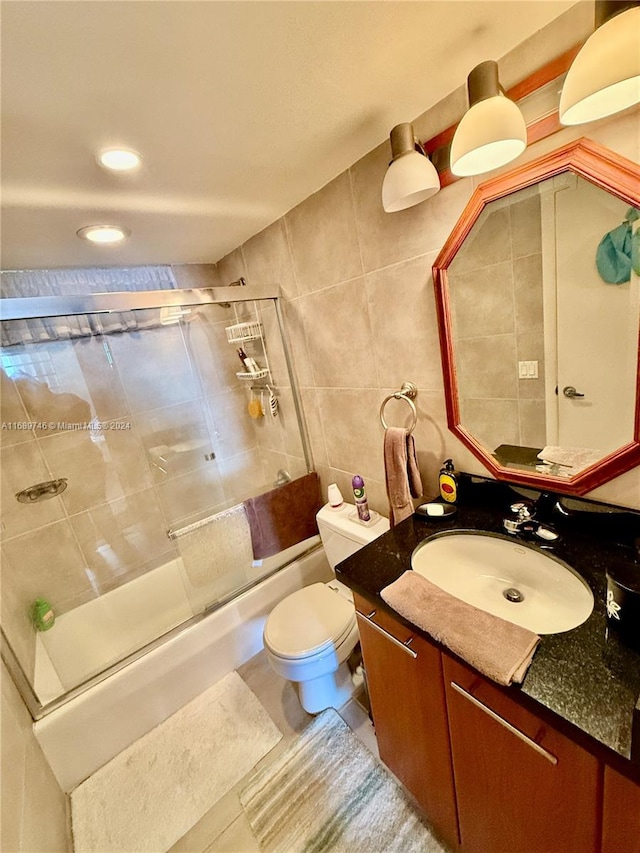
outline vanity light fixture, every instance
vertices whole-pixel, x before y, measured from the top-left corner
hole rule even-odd
[[[100,152],[98,156],[98,163],[106,169],[119,172],[130,171],[139,167],[141,162],[141,157],[135,150],[124,148],[109,148]]]
[[[131,231],[121,226],[111,225],[93,225],[81,228],[76,232],[78,237],[93,243],[106,245],[119,243],[131,235]]]
[[[440,188],[440,182],[437,170],[429,159],[421,143],[416,140],[412,124],[402,123],[393,128],[390,135],[392,158],[385,175],[382,187],[382,201],[384,210],[389,213],[403,210],[413,206],[436,194]]]
[[[457,176],[477,175],[497,168],[512,161],[526,149],[527,133],[524,117],[515,103],[505,96],[499,81],[497,61],[488,60],[475,67],[468,76],[467,85],[469,100],[469,108],[458,125],[452,142],[450,164],[451,172]]]
[[[562,125],[576,125],[606,117],[640,102],[640,0],[595,0],[595,30],[580,50],[569,69],[560,98],[559,117]]]

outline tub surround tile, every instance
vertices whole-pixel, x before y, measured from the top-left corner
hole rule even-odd
[[[17,606],[25,613],[37,597],[45,597],[52,605],[55,612],[62,613],[69,609],[69,602],[75,602],[79,599],[88,600],[95,595],[86,572],[86,564],[69,521],[61,521],[6,541],[3,547],[7,559],[2,567],[3,583],[15,589]]]
[[[208,413],[202,401],[197,400],[141,413],[134,420],[145,452],[148,466],[153,476],[154,481],[159,483],[209,464],[205,459],[205,455],[215,451],[217,442],[211,433],[208,421]]]
[[[362,267],[355,224],[349,174],[344,172],[320,190],[312,195],[288,213],[285,218],[297,281],[300,294],[307,294],[342,281],[354,278],[362,274]]]
[[[309,335],[304,324],[304,298],[299,298],[284,303],[283,310],[286,328],[290,338],[294,371],[300,388],[314,386],[313,372],[309,353],[308,342]]]
[[[142,411],[183,402],[196,398],[201,391],[186,349],[181,325],[170,325],[154,329],[112,336],[110,342],[113,357],[127,395],[130,409],[134,414]]]
[[[183,264],[173,265],[172,269],[176,282],[177,288],[182,289],[218,287],[221,285],[217,264],[205,264],[193,263],[191,264]]]
[[[129,411],[124,390],[119,373],[113,362],[111,351],[111,336],[84,338],[73,342],[73,353],[75,357],[88,393],[88,400],[91,405],[93,414],[101,421],[105,421],[129,417]],[[62,386],[74,390],[73,385],[63,380]]]
[[[53,435],[39,443],[53,478],[68,478],[68,486],[61,496],[66,512],[70,515],[90,509],[153,485],[138,432],[135,428],[125,429],[116,428],[117,424],[109,424],[107,428],[95,435],[89,430],[72,430]]]
[[[322,413],[320,409],[318,398],[318,393],[315,388],[303,388],[301,391],[301,400],[305,418],[312,455],[316,469],[319,466],[328,466],[328,457],[326,448],[322,423]]]
[[[27,504],[19,502],[16,497],[17,493],[31,486],[50,480],[52,477],[36,440],[3,447],[0,452],[2,472],[1,493],[3,539],[21,534],[64,518],[64,510],[60,497],[54,497],[41,502]]]
[[[165,521],[168,527],[174,528],[185,525],[222,509],[225,503],[225,495],[222,482],[216,461],[212,461],[208,466],[158,484],[156,488]]]
[[[177,552],[167,535],[167,525],[161,513],[154,489],[148,489],[71,517],[71,524],[85,559],[87,568],[93,572],[93,578],[101,594],[130,580],[135,568],[153,564],[162,553],[174,551],[174,557]]]
[[[261,450],[257,447],[223,459],[218,460],[218,467],[220,479],[224,495],[224,502],[228,505],[233,505],[261,492],[265,479]]]
[[[9,378],[5,371],[0,369],[0,416],[1,420],[0,437],[0,445],[4,447],[36,439],[32,429],[22,428],[17,428],[13,425],[26,424],[31,420],[22,402],[16,383]]]
[[[222,458],[243,452],[255,446],[260,441],[257,431],[260,422],[255,421],[249,416],[248,407],[251,392],[244,386],[225,391],[207,398],[208,419],[213,447],[216,453],[216,458]]]
[[[228,344],[226,327],[235,323],[233,315],[224,318],[225,310],[216,305],[199,306],[185,330],[185,342],[193,366],[197,371],[199,382],[199,394],[205,396],[224,391],[239,384],[236,373],[244,369],[237,354],[237,345]]]

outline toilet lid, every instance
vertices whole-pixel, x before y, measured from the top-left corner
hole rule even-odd
[[[321,583],[317,583],[295,592],[288,596],[277,605],[268,617],[264,633],[265,642],[273,653],[283,658],[294,658],[303,657],[319,651],[324,647],[334,644],[339,644],[350,631],[355,621],[355,610],[352,603],[335,591]]]

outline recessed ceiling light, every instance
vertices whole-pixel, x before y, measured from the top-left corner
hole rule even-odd
[[[120,242],[125,239],[131,234],[130,230],[121,226],[109,225],[93,225],[81,228],[76,232],[78,237],[97,244],[112,244]]]
[[[137,168],[141,162],[141,157],[138,153],[131,149],[120,148],[104,149],[99,155],[98,160],[99,164],[105,168],[114,171],[127,171]]]

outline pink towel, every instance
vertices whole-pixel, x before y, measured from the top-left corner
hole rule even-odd
[[[479,671],[498,683],[504,685],[522,682],[541,638],[529,630],[479,609],[442,590],[423,576],[409,569],[394,582],[381,591],[381,597],[408,621],[421,628]]]
[[[414,438],[408,429],[391,427],[386,429],[384,439],[384,460],[386,487],[389,503],[389,518],[391,527],[412,515],[414,510],[412,499],[421,497],[423,493],[423,488],[420,474],[417,463]]]

